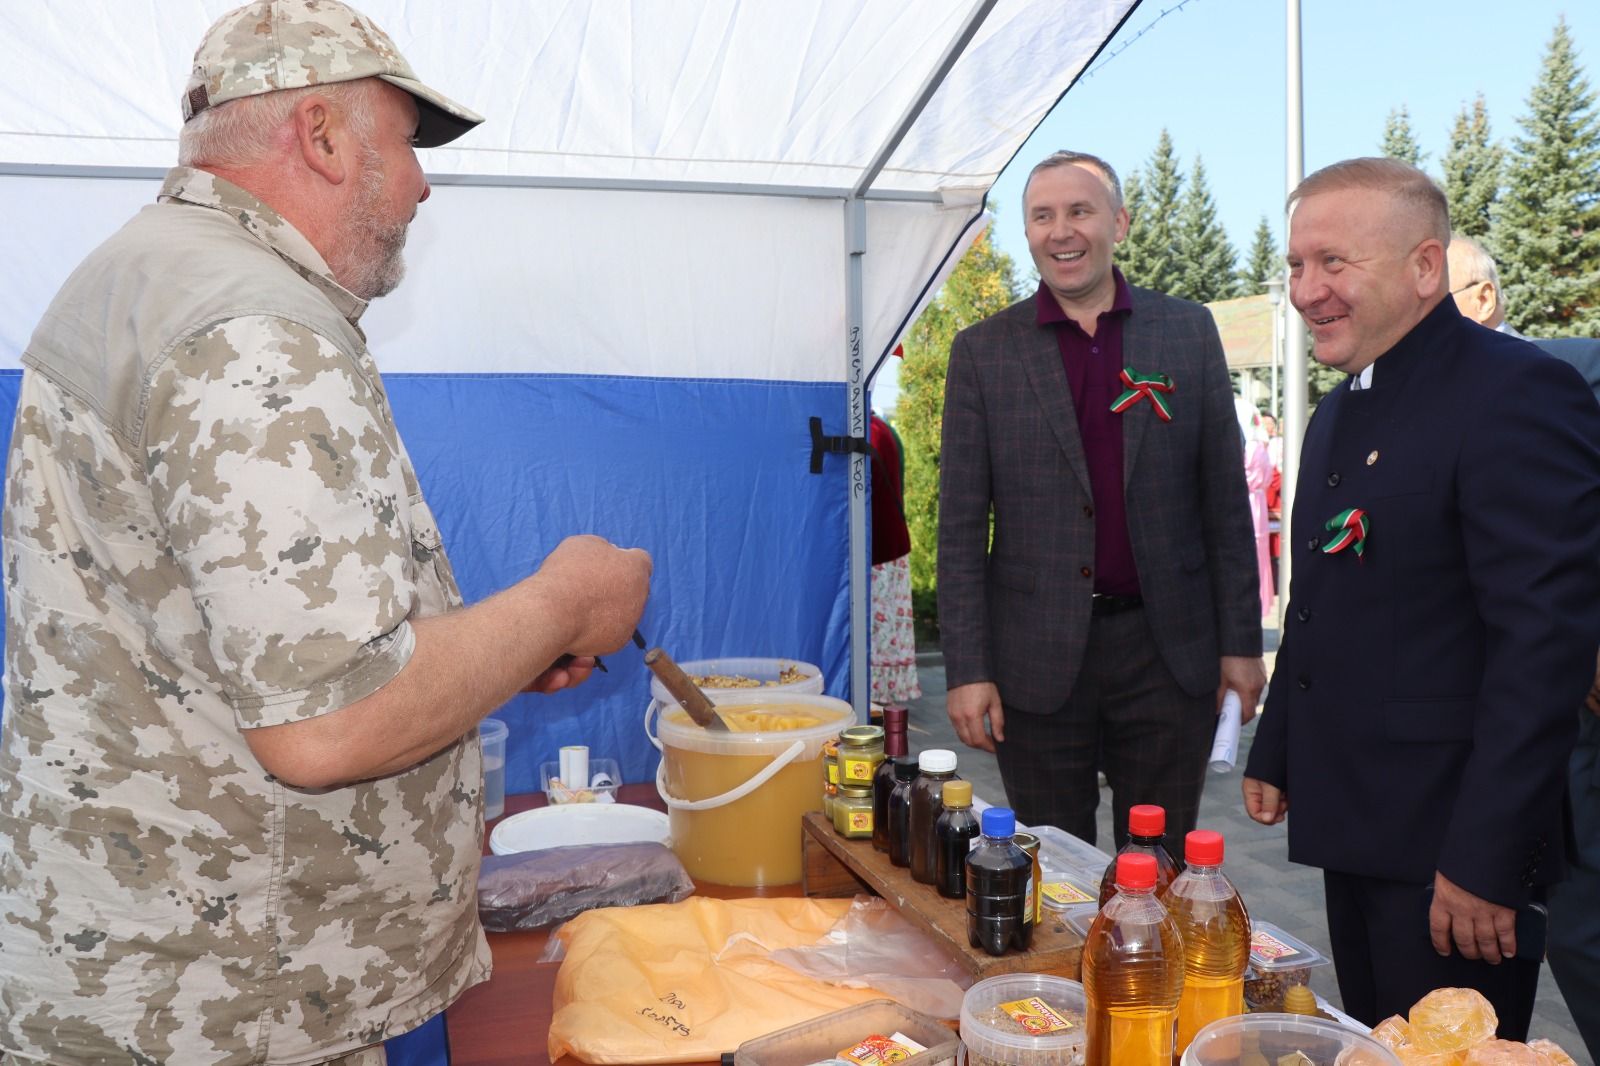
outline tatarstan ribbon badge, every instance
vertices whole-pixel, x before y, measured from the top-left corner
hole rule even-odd
[[[1370,520],[1363,509],[1357,508],[1349,508],[1336,515],[1325,523],[1325,528],[1335,532],[1335,536],[1327,543],[1322,546],[1321,551],[1326,554],[1334,554],[1350,547],[1359,558],[1363,555],[1370,527]]]
[[[1145,398],[1149,400],[1158,418],[1164,422],[1173,420],[1170,406],[1164,394],[1173,392],[1175,387],[1169,375],[1159,373],[1141,374],[1128,365],[1120,373],[1120,379],[1125,389],[1111,406],[1110,411],[1121,414]]]

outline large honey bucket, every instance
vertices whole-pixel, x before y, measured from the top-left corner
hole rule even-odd
[[[707,692],[734,731],[708,731],[695,724],[676,702],[652,701],[646,713],[647,734],[654,718],[656,733],[650,737],[663,752],[656,786],[669,811],[673,851],[693,878],[714,884],[749,887],[792,884],[801,880],[801,817],[808,811],[821,810],[823,743],[857,721],[852,706],[845,701],[817,694],[763,693],[746,689]]]

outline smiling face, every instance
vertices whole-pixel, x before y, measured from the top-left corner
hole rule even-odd
[[[1116,205],[1106,180],[1089,164],[1076,163],[1049,167],[1033,174],[1025,192],[1024,202],[1026,234],[1029,248],[1041,278],[1066,313],[1081,321],[1083,315],[1109,309],[1115,292],[1112,263],[1114,247],[1126,237],[1129,217],[1124,209]]]
[[[1440,241],[1427,235],[1425,226],[1403,209],[1392,194],[1372,189],[1355,187],[1314,193],[1296,201],[1291,215],[1288,248],[1290,300],[1311,330],[1317,361],[1349,374],[1358,374],[1407,334],[1442,298],[1444,250]]]

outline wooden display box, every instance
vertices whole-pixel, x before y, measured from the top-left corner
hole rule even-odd
[[[976,980],[1016,972],[1047,973],[1079,980],[1083,937],[1058,915],[1046,908],[1027,952],[1012,951],[998,958],[968,944],[965,901],[942,897],[933,886],[914,882],[908,869],[896,867],[866,839],[845,839],[819,811],[805,814],[802,823],[803,872],[801,889],[806,896],[841,897],[867,892],[881,896],[904,917],[929,934],[963,964]]]

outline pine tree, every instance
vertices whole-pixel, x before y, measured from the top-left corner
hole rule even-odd
[[[1489,232],[1492,207],[1499,196],[1504,150],[1492,142],[1484,97],[1480,92],[1469,109],[1464,106],[1454,121],[1448,149],[1443,159],[1444,189],[1449,202],[1452,225],[1455,230],[1468,236],[1482,238]]]
[[[1179,281],[1169,294],[1203,303],[1230,298],[1236,294],[1237,255],[1217,219],[1216,206],[1207,182],[1203,162],[1197,154],[1179,210],[1177,229]]]
[[[1239,295],[1254,295],[1267,293],[1267,282],[1274,278],[1281,278],[1284,272],[1284,260],[1276,244],[1272,230],[1265,215],[1263,215],[1253,236],[1251,248],[1248,252],[1244,269],[1239,273]]]
[[[1510,325],[1532,336],[1600,336],[1600,132],[1593,109],[1596,100],[1579,65],[1564,17],[1559,20],[1551,39],[1538,80],[1528,100],[1529,114],[1519,122],[1524,135],[1514,138],[1505,172],[1505,188],[1493,214],[1489,242],[1501,274]]]
[[[1381,154],[1419,167],[1424,156],[1411,129],[1408,110],[1404,104],[1391,111],[1387,119],[1380,148]]]
[[[1129,206],[1130,224],[1128,235],[1117,255],[1118,264],[1129,283],[1171,293],[1179,282],[1181,265],[1176,220],[1183,181],[1168,130],[1163,129],[1145,170],[1130,177],[1130,184],[1136,183],[1139,196],[1137,213]]]
[[[958,331],[1004,308],[1017,299],[1014,262],[1009,255],[996,249],[986,233],[973,242],[940,291],[914,323],[905,340],[895,424],[903,443],[904,508],[912,541],[911,563],[914,609],[919,623],[931,624],[935,613],[939,472],[945,381],[951,343]]]

